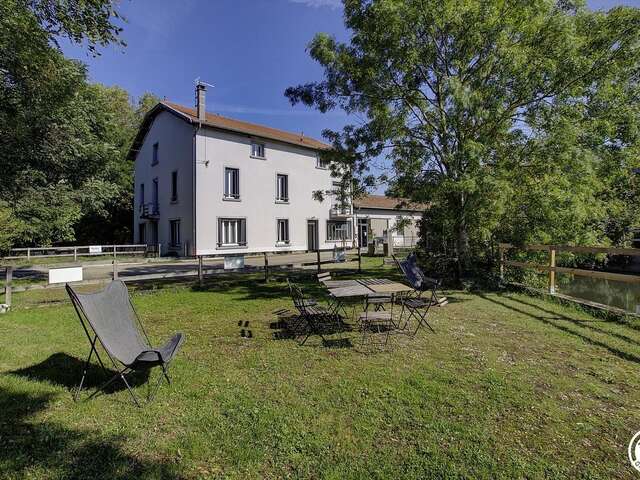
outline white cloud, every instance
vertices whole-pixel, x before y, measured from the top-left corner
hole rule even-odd
[[[333,9],[338,9],[342,7],[342,0],[288,0],[292,3],[302,4],[311,7],[316,8],[327,7]]]

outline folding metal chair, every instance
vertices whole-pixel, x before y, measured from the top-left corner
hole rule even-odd
[[[386,347],[389,339],[390,333],[394,326],[392,318],[392,312],[382,311],[370,311],[368,307],[368,296],[365,300],[365,306],[364,310],[360,315],[358,320],[362,334],[361,346],[372,345]],[[376,339],[381,338],[380,341]]]
[[[298,310],[300,319],[307,325],[306,336],[299,345],[304,345],[310,336],[317,335],[325,342],[326,342],[323,332],[327,324],[332,320],[332,314],[314,301],[310,302],[305,296],[301,288],[295,284],[289,281],[294,306]]]
[[[168,374],[168,367],[184,340],[183,333],[177,333],[162,346],[154,349],[131,302],[126,286],[122,281],[113,281],[102,291],[86,294],[80,294],[67,284],[66,289],[91,346],[90,352],[84,366],[82,377],[74,396],[77,402],[83,386],[92,357],[94,353],[104,371],[108,373],[95,345],[100,342],[117,373],[92,393],[88,399],[93,397],[115,381],[119,379],[124,383],[134,403],[140,408],[141,404],[126,378],[128,374],[137,371],[149,370],[158,365],[163,370],[154,389],[150,390],[147,398],[149,402],[154,398],[163,378],[172,383]]]

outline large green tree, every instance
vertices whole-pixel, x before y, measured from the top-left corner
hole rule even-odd
[[[637,123],[637,91],[631,86],[638,78],[640,15],[637,9],[620,7],[605,13],[588,11],[582,2],[542,0],[471,1],[435,0],[344,0],[344,18],[351,35],[345,44],[326,34],[317,34],[309,46],[310,55],[324,67],[324,80],[286,89],[292,103],[302,102],[324,111],[340,107],[360,121],[341,130],[324,132],[334,145],[333,158],[366,184],[372,182],[371,159],[384,154],[393,161],[395,169],[391,191],[431,205],[431,225],[454,242],[461,267],[467,264],[474,248],[482,249],[499,235],[504,239],[523,236],[520,227],[529,224],[538,236],[552,241],[562,239],[571,228],[579,229],[573,240],[585,231],[595,214],[602,218],[602,206],[593,190],[605,194],[597,177],[615,165],[619,193],[611,192],[609,201],[623,203],[630,170],[628,151],[638,144],[633,132]],[[607,104],[619,106],[623,98],[633,103],[620,115],[607,113]],[[608,219],[608,228],[617,229],[618,219]],[[630,131],[622,132],[626,120]],[[512,228],[503,228],[506,220]]]
[[[90,52],[97,54],[97,47],[109,44],[123,44],[119,39],[118,15],[111,0],[70,1],[46,0],[0,0],[0,171],[0,201],[8,208],[15,223],[11,227],[11,242],[25,244],[47,244],[81,239],[85,241],[103,241],[128,240],[130,227],[131,165],[126,160],[126,150],[137,127],[139,117],[126,92],[121,89],[88,84],[85,67],[80,62],[65,59],[57,45],[58,39],[65,37],[74,42],[85,44]]]

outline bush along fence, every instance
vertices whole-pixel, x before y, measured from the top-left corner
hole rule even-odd
[[[556,264],[556,256],[561,252],[570,252],[576,254],[604,254],[610,256],[617,256],[640,257],[640,248],[592,247],[557,245],[541,245],[537,244],[518,246],[502,242],[499,246],[499,264],[501,281],[505,283],[505,268],[512,267],[530,269],[540,272],[547,272],[548,278],[547,285],[547,292],[552,295],[571,300],[592,307],[609,310],[615,313],[629,314],[630,312],[606,305],[557,293],[556,274],[569,274],[577,276],[632,284],[640,288],[640,275],[631,273],[621,273],[602,271],[592,269],[563,267]],[[546,264],[510,260],[506,258],[508,251],[547,252],[547,260]]]

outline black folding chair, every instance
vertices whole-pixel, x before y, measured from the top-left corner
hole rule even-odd
[[[305,296],[301,288],[288,280],[293,303],[299,314],[299,318],[306,326],[306,336],[299,345],[304,345],[310,336],[317,335],[326,343],[326,340],[323,334],[327,324],[331,322],[333,315],[327,310],[315,302],[315,300],[309,299]]]
[[[402,309],[400,318],[404,318],[405,309],[408,313],[403,328],[407,328],[412,319],[416,321],[416,327],[412,334],[414,337],[422,326],[427,326],[431,331],[435,333],[435,331],[427,321],[427,317],[430,307],[433,305],[439,304],[438,300],[437,291],[440,285],[440,281],[432,278],[426,277],[417,264],[415,253],[411,253],[404,261],[399,261],[394,257],[400,269],[401,269],[413,290],[400,298]]]
[[[370,345],[385,347],[387,346],[391,330],[394,328],[391,312],[383,311],[370,311],[368,307],[369,297],[366,297],[364,310],[360,315],[358,320],[362,334],[361,346]]]
[[[448,304],[447,297],[439,293],[442,284],[441,280],[431,277],[426,276],[421,268],[417,265],[417,256],[414,252],[407,256],[405,260],[400,261],[393,255],[393,259],[398,267],[403,273],[414,290],[414,295],[418,297],[423,297],[425,293],[430,293],[430,298],[434,306],[444,306]]]
[[[77,293],[69,284],[65,286],[91,347],[90,352],[85,363],[80,383],[74,395],[74,400],[78,399],[83,386],[92,357],[94,353],[104,371],[108,373],[95,345],[99,341],[117,373],[92,393],[88,399],[93,397],[120,378],[129,392],[134,403],[140,408],[141,404],[126,378],[128,374],[137,371],[147,371],[156,366],[161,367],[162,372],[154,389],[150,389],[147,400],[152,401],[164,377],[171,384],[168,367],[184,340],[183,333],[177,333],[162,346],[154,349],[131,302],[126,286],[122,281],[113,281],[102,291],[86,294]]]
[[[347,318],[348,314],[346,310],[346,307],[343,302],[339,299],[330,294],[329,295],[327,301],[328,312],[332,315],[336,317],[336,320],[341,320],[341,317]],[[329,272],[318,273],[316,276],[319,282],[325,286],[326,286],[326,282],[332,280],[332,274]]]

